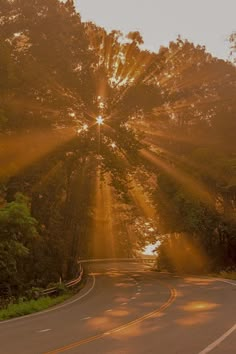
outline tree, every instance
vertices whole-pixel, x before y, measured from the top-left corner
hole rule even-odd
[[[235,185],[235,150],[236,74],[234,65],[212,57],[205,49],[179,37],[157,53],[151,53],[141,47],[143,40],[139,32],[131,32],[126,37],[119,31],[114,30],[109,33],[92,23],[83,23],[71,0],[17,0],[1,2],[0,81],[0,131],[29,131],[41,127],[56,131],[60,128],[70,127],[71,139],[14,175],[6,183],[7,201],[11,203],[16,192],[20,191],[30,197],[32,215],[38,220],[41,237],[30,249],[24,242],[21,256],[25,268],[29,259],[27,275],[27,282],[34,280],[43,285],[60,277],[72,277],[76,269],[77,258],[88,254],[91,235],[93,212],[93,196],[102,194],[94,190],[106,182],[114,200],[123,207],[125,221],[117,234],[124,234],[128,224],[135,224],[135,218],[140,217],[130,182],[135,174],[139,182],[145,187],[156,206],[158,217],[152,224],[172,237],[172,245],[186,250],[186,256],[195,247],[201,248],[215,265],[227,266],[235,263],[235,206],[236,200]],[[155,178],[154,188],[142,182],[142,172]],[[130,239],[122,235],[119,248],[121,252],[124,244],[128,245],[128,254],[132,254]],[[147,240],[138,235],[133,247],[144,245]],[[157,163],[153,164],[144,157],[143,152],[151,154]],[[96,118],[100,115],[105,119],[101,127],[96,124]],[[38,261],[38,266],[34,267],[34,260]],[[60,129],[58,136],[66,130]],[[147,195],[143,192],[144,201]]]
[[[17,194],[15,201],[9,203],[0,209],[0,279],[1,283],[6,283],[12,286],[23,287],[25,278],[27,276],[24,271],[33,242],[38,237],[37,226],[37,221],[31,216],[27,198],[21,194]]]
[[[230,51],[230,55],[233,59],[235,63],[236,61],[235,55],[236,53],[236,32],[233,32],[229,38],[231,53]]]

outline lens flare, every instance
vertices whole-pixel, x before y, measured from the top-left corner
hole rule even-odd
[[[104,124],[104,120],[102,116],[98,116],[96,119],[97,124],[99,125],[103,125]]]

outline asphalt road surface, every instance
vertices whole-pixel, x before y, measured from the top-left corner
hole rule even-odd
[[[90,275],[84,289],[72,299],[65,303],[42,313],[0,323],[0,354],[51,354],[55,353],[82,354],[203,354],[209,353],[216,354],[236,354],[236,281],[223,281],[201,277],[179,277],[168,274],[151,271],[140,264],[116,263],[93,264],[90,269]]]

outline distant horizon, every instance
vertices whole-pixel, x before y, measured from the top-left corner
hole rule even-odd
[[[179,0],[177,4],[170,0],[102,0],[97,1],[91,0],[75,0],[76,7],[81,15],[83,22],[92,21],[97,25],[105,28],[109,33],[112,29],[119,30],[125,35],[131,31],[139,31],[144,40],[143,48],[154,52],[158,52],[161,46],[168,46],[170,41],[175,41],[179,35],[183,38],[197,45],[205,46],[207,52],[220,59],[229,60],[230,48],[228,38],[236,29],[234,14],[236,13],[236,2],[233,0],[228,0],[227,7],[222,0],[207,0],[207,5],[205,0],[199,0],[197,3],[193,0]]]

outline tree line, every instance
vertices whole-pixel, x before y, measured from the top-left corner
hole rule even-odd
[[[51,282],[73,277],[76,271],[76,264],[79,257],[91,256],[92,230],[94,219],[94,206],[95,182],[99,172],[104,180],[108,181],[116,202],[116,210],[122,210],[122,221],[116,226],[115,245],[119,256],[133,255],[148,242],[161,241],[158,251],[158,263],[161,268],[180,271],[200,271],[213,270],[235,266],[236,234],[235,212],[236,198],[236,158],[235,153],[236,73],[234,64],[212,57],[205,49],[179,37],[155,53],[142,49],[143,40],[139,32],[132,32],[127,35],[115,30],[110,33],[92,23],[83,23],[72,1],[44,0],[0,0],[0,207],[0,283],[9,284],[12,292],[18,294],[23,292],[30,286],[45,286]],[[155,233],[142,230],[142,235],[134,230],[131,238],[126,231],[142,216],[133,198],[131,185],[135,179],[139,182],[156,211],[156,217],[150,222],[156,225]],[[100,135],[95,119],[100,115],[106,118]],[[14,147],[20,136],[23,142],[17,159],[14,155]],[[230,39],[233,54],[235,39],[233,34]]]

